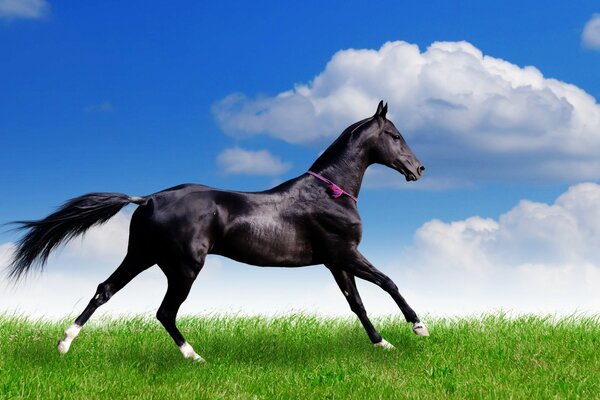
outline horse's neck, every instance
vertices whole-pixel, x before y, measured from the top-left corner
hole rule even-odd
[[[358,197],[365,172],[369,164],[368,161],[366,151],[359,149],[354,149],[346,146],[344,147],[340,146],[338,149],[334,148],[328,148],[312,165],[310,170],[321,175],[330,180],[343,189],[356,197]]]

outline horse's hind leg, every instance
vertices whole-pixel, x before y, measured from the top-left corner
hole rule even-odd
[[[112,296],[126,285],[136,276],[141,272],[150,267],[152,264],[141,262],[134,257],[128,254],[120,265],[110,277],[98,286],[96,293],[82,313],[77,318],[72,325],[66,329],[64,338],[58,342],[58,351],[63,354],[69,351],[72,340],[76,337],[83,326],[96,310],[100,306],[108,301]]]
[[[180,307],[187,297],[194,281],[203,266],[203,260],[200,262],[194,262],[189,264],[173,265],[159,265],[168,278],[168,288],[165,296],[156,314],[157,318],[161,323],[173,339],[185,358],[189,358],[195,361],[205,361],[202,357],[195,352],[191,345],[189,345],[179,330],[176,325],[176,318]]]

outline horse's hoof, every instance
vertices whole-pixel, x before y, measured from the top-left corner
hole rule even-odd
[[[77,337],[82,327],[74,323],[75,324],[70,325],[64,333],[64,340],[59,340],[58,345],[58,349],[59,353],[64,354],[68,352],[71,344],[73,340]]]
[[[59,354],[66,354],[69,350],[70,346],[70,342],[62,341],[64,340],[59,340],[58,342],[58,346],[57,346]]]
[[[379,347],[388,350],[395,349],[395,347],[384,339],[383,339],[379,342],[374,344],[375,347]]]
[[[205,362],[205,360],[199,355],[195,352],[191,345],[189,345],[186,341],[181,347],[180,345],[180,350],[185,359],[190,359],[195,362]]]
[[[429,333],[427,328],[426,325],[421,322],[416,322],[415,324],[414,322],[412,329],[414,333],[418,336],[421,336],[425,337],[429,336]]]

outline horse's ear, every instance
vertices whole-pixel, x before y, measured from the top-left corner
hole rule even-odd
[[[377,110],[375,114],[376,117],[381,117],[385,119],[387,114],[388,106],[386,102],[385,106],[383,100],[379,102]]]

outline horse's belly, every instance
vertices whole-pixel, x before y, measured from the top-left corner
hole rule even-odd
[[[233,259],[237,261],[260,266],[286,266],[290,267],[310,265],[315,263],[312,248],[304,233],[297,227],[277,220],[261,219],[262,220],[245,219],[237,223],[227,231],[214,247],[214,252]]]

